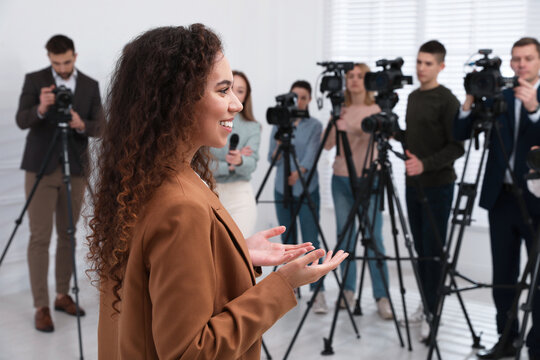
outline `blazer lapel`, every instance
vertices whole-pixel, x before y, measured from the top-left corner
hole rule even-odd
[[[39,84],[45,86],[49,86],[55,84],[55,82],[54,78],[52,74],[52,67],[49,66],[42,71],[42,78],[43,84]]]
[[[508,121],[508,124],[507,124],[511,134],[514,134],[515,130],[515,98],[513,95],[513,90],[512,93],[505,97],[505,100],[508,108],[507,113],[511,116],[507,117]],[[513,140],[513,135],[512,138]]]
[[[82,108],[78,105],[82,102],[86,95],[84,94],[85,86],[84,82],[85,82],[84,76],[77,68],[78,72],[76,83],[76,85],[73,94],[73,108],[75,109],[79,109]]]
[[[236,248],[237,248],[250,272],[253,284],[256,284],[255,276],[252,264],[250,259],[249,252],[246,242],[243,235],[230,215],[227,210],[222,207],[218,208],[213,208],[217,218],[222,222],[227,229]]]
[[[242,257],[246,266],[250,272],[250,274],[253,284],[256,284],[254,269],[249,255],[249,251],[247,247],[247,244],[242,233],[228,212],[223,206],[216,195],[209,189],[193,170],[189,169],[182,172],[186,176],[193,182],[199,186],[206,197],[206,199],[214,211],[214,213],[218,219],[226,228],[235,247]]]

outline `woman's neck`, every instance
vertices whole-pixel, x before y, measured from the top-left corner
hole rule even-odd
[[[361,105],[365,104],[365,99],[366,93],[364,92],[359,92],[357,93],[350,93],[351,99],[351,105]]]

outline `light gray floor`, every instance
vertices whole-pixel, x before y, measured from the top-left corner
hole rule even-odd
[[[372,296],[368,276],[362,299],[364,315],[355,318],[361,338],[357,339],[350,320],[342,310],[336,324],[332,344],[336,355],[330,356],[319,355],[323,349],[323,337],[329,337],[335,299],[337,295],[337,286],[333,277],[326,278],[326,295],[331,312],[325,315],[309,314],[288,358],[297,359],[426,359],[427,348],[418,341],[419,327],[411,327],[412,352],[407,349],[407,339],[405,329],[400,329],[406,346],[401,348],[393,321],[381,321],[376,312],[376,306]],[[79,353],[75,318],[61,313],[53,312],[56,331],[50,334],[41,333],[33,329],[33,310],[27,276],[27,269],[24,259],[7,260],[0,268],[0,359],[77,359]],[[455,296],[447,297],[442,323],[438,337],[442,359],[475,359],[474,351],[471,347],[471,338]],[[263,336],[273,359],[282,359],[307,305],[309,290],[304,286],[299,304]],[[477,332],[482,334],[482,344],[491,346],[496,339],[494,323],[494,311],[489,290],[477,290],[464,293],[467,309]],[[82,319],[83,346],[85,359],[97,359],[97,341],[96,332],[98,308],[98,297],[96,289],[91,285],[81,269],[79,273],[81,303],[88,315]],[[468,244],[463,255],[465,267],[474,273],[470,276],[486,280],[491,276],[485,269],[489,267],[489,262],[482,267],[475,267],[474,259],[489,257],[489,253],[481,255],[487,244],[487,229],[470,230],[466,238]],[[409,313],[414,311],[419,303],[419,297],[410,266],[406,261],[403,265],[407,307]],[[403,315],[395,264],[389,262],[391,294],[399,317]],[[385,243],[389,254],[394,253],[389,230],[385,221]],[[80,250],[79,269],[86,267],[83,260],[84,252]],[[469,249],[470,244],[480,244],[481,249]],[[53,290],[52,268],[49,274],[52,294]],[[527,359],[525,350],[521,358]]]

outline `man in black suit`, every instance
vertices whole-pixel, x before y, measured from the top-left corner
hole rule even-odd
[[[98,83],[75,68],[76,55],[73,41],[64,35],[55,35],[47,42],[46,47],[51,66],[26,75],[16,117],[17,125],[22,129],[29,129],[21,167],[26,172],[25,187],[27,198],[36,180],[36,175],[46,160],[45,156],[52,142],[60,116],[56,102],[55,90],[62,85],[73,91],[72,105],[69,109],[69,163],[71,175],[72,197],[72,213],[75,225],[78,219],[84,196],[88,163],[88,136],[97,136],[104,117]],[[66,187],[63,181],[61,140],[59,135],[52,150],[52,155],[46,165],[44,174],[28,208],[30,235],[28,250],[29,273],[36,312],[35,317],[35,326],[37,330],[50,332],[55,329],[50,315],[47,277],[48,271],[49,247],[54,217],[58,236],[56,254],[56,298],[54,304],[55,309],[71,315],[77,315],[76,307],[72,299],[68,294],[72,270],[72,248],[68,232],[67,195]],[[84,315],[84,311],[80,308],[80,315]]]
[[[517,290],[496,287],[502,285],[516,285],[520,268],[520,254],[521,240],[524,239],[529,254],[536,240],[525,222],[512,187],[512,178],[506,168],[503,150],[508,154],[512,170],[515,176],[517,187],[522,190],[527,210],[532,219],[534,230],[540,222],[540,200],[528,191],[524,177],[527,172],[526,156],[531,146],[538,145],[538,138],[540,134],[540,93],[538,89],[540,82],[540,45],[537,39],[527,37],[519,40],[512,47],[511,67],[519,78],[519,86],[502,91],[508,109],[496,118],[500,131],[503,144],[502,148],[494,128],[490,141],[489,153],[480,198],[480,206],[488,210],[489,215],[493,276],[493,296],[497,311],[496,319],[498,333],[502,334],[507,323],[507,317]],[[533,324],[526,341],[531,359],[540,359],[540,295],[536,292],[532,312]],[[484,359],[494,359],[498,350],[502,356],[513,356],[516,350],[512,343],[518,335],[518,322],[514,321],[511,325],[511,331],[509,341],[503,344],[500,338],[492,349],[477,352],[477,357]],[[470,114],[474,98],[468,94],[460,115],[454,125],[455,136],[459,139],[469,138],[474,119]]]

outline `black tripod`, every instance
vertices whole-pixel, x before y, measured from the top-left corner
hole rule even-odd
[[[280,143],[272,157],[271,164],[266,173],[256,195],[256,202],[259,203],[259,198],[262,192],[272,170],[276,165],[277,161],[282,158],[284,163],[283,170],[283,186],[284,192],[282,205],[286,208],[290,207],[296,210],[290,212],[291,216],[284,238],[283,243],[297,243],[295,228],[296,228],[296,217],[297,217],[305,197],[324,246],[326,251],[328,247],[318,220],[318,215],[316,211],[316,207],[308,191],[308,183],[305,179],[297,158],[295,147],[292,141],[294,128],[289,120],[286,124],[278,125],[278,129],[275,135],[275,139]],[[302,196],[296,208],[293,207],[294,202],[292,188],[288,183],[289,176],[291,175],[291,157],[295,168],[298,174],[300,183],[302,187]],[[289,240],[292,233],[293,239]],[[316,161],[313,166],[316,168]]]
[[[333,106],[331,123],[326,130],[322,141],[308,175],[307,180],[304,180],[297,161],[294,147],[291,142],[292,136],[292,130],[286,129],[287,130],[279,129],[276,135],[282,142],[272,159],[272,163],[257,194],[258,199],[271,170],[281,154],[284,160],[284,181],[286,182],[290,171],[290,158],[292,157],[295,166],[299,173],[299,179],[302,185],[303,191],[295,208],[291,216],[291,223],[284,242],[287,242],[288,237],[296,225],[296,218],[305,199],[307,199],[312,215],[317,221],[316,222],[325,250],[329,250],[316,215],[315,208],[309,196],[308,187],[313,177],[317,170],[317,164],[324,148],[324,144],[329,135],[332,126],[336,126],[335,121],[340,118],[341,106],[344,100],[343,91],[336,91],[329,94]],[[318,282],[308,303],[308,306],[297,328],[284,357],[285,360],[288,357],[318,293],[323,283],[324,278]],[[338,131],[336,135],[342,141],[347,154],[347,162],[351,169],[350,173],[355,189],[357,182],[349,144],[345,132]],[[352,314],[351,310],[347,307],[349,317],[354,330],[358,339],[360,336]],[[337,271],[333,271],[333,274],[339,287],[342,287]],[[284,187],[286,190],[289,184],[285,183]]]
[[[259,203],[259,199],[262,192],[272,170],[276,165],[277,161],[282,157],[284,163],[283,172],[284,170],[283,179],[284,198],[281,206],[294,208],[295,211],[291,211],[290,223],[288,224],[283,243],[290,243],[289,239],[292,233],[293,235],[292,243],[297,243],[295,227],[296,227],[296,219],[303,203],[305,197],[312,216],[316,225],[324,247],[327,251],[328,247],[318,220],[318,216],[316,211],[316,207],[311,198],[308,191],[308,185],[304,179],[296,154],[295,146],[292,143],[294,128],[288,120],[287,124],[283,124],[278,127],[275,137],[279,142],[278,148],[272,158],[271,164],[267,171],[256,195],[256,202]],[[288,183],[288,179],[291,173],[291,159],[292,157],[295,168],[299,175],[299,180],[302,186],[303,192],[297,207],[293,207],[294,201],[292,192],[292,188]],[[263,342],[263,348],[269,360],[271,357]],[[314,300],[314,295],[308,303],[308,311]],[[323,280],[320,280],[318,284],[317,289],[322,285]],[[294,337],[296,338],[298,334],[298,330]],[[315,167],[317,162],[314,162]]]
[[[374,257],[351,257],[351,262],[355,259],[377,259],[377,266],[382,275],[382,260],[395,260],[397,264],[398,276],[400,288],[401,299],[404,311],[404,318],[406,326],[408,343],[408,349],[412,350],[406,305],[401,263],[401,260],[410,260],[417,284],[420,284],[418,269],[418,259],[413,253],[411,241],[400,202],[397,196],[393,182],[392,168],[388,156],[389,151],[393,152],[399,157],[403,159],[404,155],[395,152],[388,141],[389,135],[382,132],[376,132],[373,136],[378,150],[378,158],[370,165],[366,180],[368,189],[372,189],[377,178],[375,189],[367,191],[368,197],[357,197],[347,219],[347,223],[338,239],[338,243],[343,240],[346,233],[352,231],[355,215],[359,217],[360,226],[355,238],[355,245],[360,232],[363,236],[362,242],[366,249],[370,248],[375,253]],[[379,207],[383,211],[385,192],[388,207],[396,256],[392,257],[384,256],[371,239],[374,227],[375,213]],[[397,237],[399,233],[395,213],[397,209],[399,222],[405,239],[405,244],[408,250],[409,257],[400,256]],[[402,347],[404,346],[403,339],[385,278],[382,276],[383,284],[388,295],[396,330]],[[325,350],[323,354],[334,354],[331,344],[338,311],[336,310],[329,338],[325,339]],[[368,217],[368,206],[370,201],[374,202],[373,213],[372,217]],[[419,285],[420,296],[423,304],[425,304],[425,297],[421,286]],[[350,262],[348,263],[345,270],[344,278],[346,278]],[[363,209],[362,214],[357,213],[359,206]],[[375,196],[371,201],[369,194],[373,192]],[[356,312],[358,314],[359,306],[357,299]],[[344,290],[340,287],[340,299]],[[367,227],[369,236],[364,235]]]
[[[57,126],[52,140],[40,169],[36,176],[36,180],[31,190],[19,216],[15,221],[16,224],[0,258],[0,265],[1,265],[20,225],[27,209],[43,176],[48,164],[52,157],[53,151],[59,138],[61,142],[61,155],[63,175],[63,181],[66,187],[67,192],[68,232],[72,249],[72,261],[74,285],[72,289],[75,296],[77,322],[80,360],[83,360],[82,335],[80,320],[79,292],[76,263],[74,229],[74,222],[72,210],[72,193],[71,178],[69,160],[68,138],[70,129],[68,123],[72,119],[68,108],[57,113]]]
[[[517,349],[515,360],[519,359],[522,348],[524,344],[525,332],[527,328],[529,316],[531,315],[534,300],[540,290],[540,230],[536,238],[536,243],[533,247],[533,250],[530,252],[528,261],[523,275],[518,287],[519,290],[515,297],[514,301],[515,305],[512,308],[516,308],[521,292],[526,286],[526,277],[530,274],[531,278],[526,301],[520,308],[524,312],[518,338],[514,343]],[[508,324],[503,334],[503,339],[508,337],[510,327]],[[509,316],[509,323],[513,320],[512,316]],[[517,310],[515,314],[517,317]]]
[[[471,224],[472,218],[472,213],[480,178],[487,152],[494,131],[506,162],[506,169],[511,173],[513,190],[525,223],[529,225],[531,234],[535,234],[534,229],[523,198],[521,189],[516,185],[516,179],[510,166],[508,155],[504,149],[503,142],[499,128],[500,124],[496,121],[497,116],[506,110],[506,103],[500,94],[494,98],[490,106],[480,99],[475,99],[474,115],[477,119],[472,128],[470,138],[475,138],[476,148],[478,148],[478,136],[480,132],[485,132],[485,140],[480,162],[475,178],[475,183],[465,183],[465,176],[472,147],[472,139],[469,143],[462,176],[454,208],[449,240],[443,252],[441,277],[438,289],[438,301],[432,324],[429,345],[428,359],[431,359],[433,350],[436,345],[436,338],[444,304],[445,296],[456,293],[472,337],[473,343],[472,348],[482,348],[480,336],[476,334],[464,305],[460,292],[480,288],[494,287],[494,286],[479,283],[459,273],[456,269],[465,228]],[[531,254],[521,281],[517,289],[522,290],[525,286],[526,277],[533,267],[533,259],[538,264],[538,254],[535,259],[533,250]],[[508,315],[509,319],[501,341],[504,345],[510,331],[510,325],[517,315],[517,311],[511,311]],[[531,287],[527,304],[524,308],[526,316],[531,311],[534,282],[531,282]],[[458,288],[455,277],[461,278],[472,286]],[[516,309],[520,291],[516,295],[512,309]],[[522,328],[522,339],[518,341],[520,349],[523,344],[523,336],[526,328]],[[538,271],[532,275],[533,280],[538,281]],[[453,236],[457,236],[456,243],[453,248]],[[516,359],[520,358],[518,349],[518,353]],[[497,357],[503,354],[496,354]]]
[[[533,308],[533,303],[540,290],[540,230],[536,236],[536,243],[532,246],[525,269],[519,282],[517,285],[517,292],[512,305],[513,310],[508,315],[508,321],[502,336],[502,342],[507,341],[510,332],[511,324],[517,317],[517,307],[520,295],[524,288],[528,290],[526,301],[519,307],[523,312],[522,323],[519,332],[518,338],[514,340],[514,345],[517,349],[515,358],[516,360],[520,359],[521,351],[524,345],[525,332],[527,331],[528,320]],[[526,280],[530,274],[530,282],[527,287]]]

